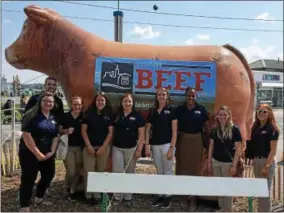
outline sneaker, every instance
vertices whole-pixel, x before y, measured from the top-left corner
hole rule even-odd
[[[170,197],[167,197],[163,198],[163,200],[161,204],[161,208],[166,209],[168,209],[171,205],[171,201]]]
[[[127,207],[131,207],[133,205],[132,200],[133,199],[129,200],[123,200],[123,204]]]
[[[151,204],[151,206],[156,207],[162,204],[163,200],[163,197],[159,197],[155,198]]]

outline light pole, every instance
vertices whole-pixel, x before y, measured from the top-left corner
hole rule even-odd
[[[118,3],[117,8],[118,8],[116,12],[115,10],[113,13],[114,19],[114,40],[117,42],[122,42],[122,38],[123,22],[123,12],[119,10],[119,0],[116,2]]]

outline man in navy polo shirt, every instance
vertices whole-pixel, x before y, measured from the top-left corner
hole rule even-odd
[[[49,92],[54,94],[55,102],[53,109],[50,112],[58,118],[64,113],[64,109],[62,100],[55,94],[57,87],[57,80],[53,77],[47,77],[45,81],[45,91]],[[25,113],[33,107],[38,101],[42,93],[40,94],[38,94],[31,96],[26,106],[24,111]]]

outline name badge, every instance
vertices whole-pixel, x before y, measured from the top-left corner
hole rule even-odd
[[[261,134],[266,134],[268,132],[266,131],[261,131]]]
[[[135,121],[137,119],[134,117],[130,117],[129,120]]]
[[[198,110],[199,111],[195,111],[195,114],[200,114],[202,113]]]
[[[165,114],[170,114],[170,111],[169,110],[165,110],[164,113]]]
[[[105,116],[104,119],[105,120],[109,120],[109,117]]]

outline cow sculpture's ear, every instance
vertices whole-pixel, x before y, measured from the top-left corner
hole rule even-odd
[[[42,25],[50,23],[54,18],[53,14],[51,14],[47,11],[42,8],[41,8],[37,6],[31,5],[24,8],[25,15],[26,14],[28,17],[29,18],[36,23]]]

